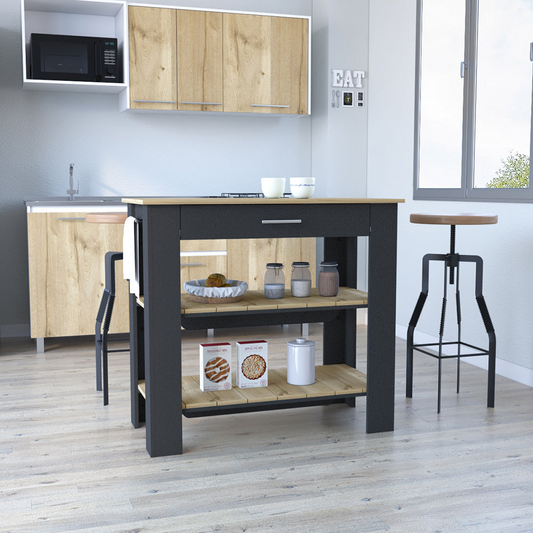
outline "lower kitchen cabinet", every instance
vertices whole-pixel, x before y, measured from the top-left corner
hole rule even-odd
[[[181,282],[197,279],[205,279],[212,273],[227,273],[227,242],[224,238],[219,240],[189,241],[182,241],[180,250],[181,254],[180,267]]]
[[[94,335],[95,321],[105,282],[104,256],[107,251],[122,251],[123,226],[115,224],[90,224],[85,222],[84,213],[78,212],[28,213],[28,240],[31,338],[83,335]],[[122,270],[120,262],[117,267],[117,297],[111,323],[110,333],[129,331],[128,301],[128,283],[122,279]]]
[[[306,261],[310,263],[311,279],[316,280],[316,238],[287,238],[279,239],[273,238],[271,239],[236,239],[228,240],[228,277],[246,281],[250,290],[259,290],[263,289],[264,276],[267,263],[275,262],[284,264],[286,288],[290,288],[291,272],[291,265],[293,261]]]
[[[123,226],[116,224],[101,224],[85,223],[85,212],[51,212],[47,213],[27,213],[28,239],[31,337],[36,338],[88,335],[94,335],[95,321],[105,284],[105,272],[104,257],[107,251],[122,251],[123,241]],[[290,287],[290,266],[293,261],[309,261],[314,275],[315,261],[315,238],[296,239],[182,240],[181,245],[180,275],[182,282],[193,279],[204,279],[212,273],[219,272],[225,274],[227,278],[247,281],[251,290],[262,290],[266,262],[281,262],[285,264],[287,287]],[[124,333],[129,331],[128,296],[128,284],[122,274],[122,263],[118,262],[116,268],[117,295],[113,311],[110,333]]]

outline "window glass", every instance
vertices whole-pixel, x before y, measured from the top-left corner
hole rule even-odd
[[[533,2],[529,0],[482,0],[479,4],[478,25],[477,76],[474,187],[520,188],[528,186],[531,112],[531,77],[530,44],[533,39]]]
[[[463,83],[460,74],[460,67],[464,57],[465,31],[465,0],[425,0],[423,10],[421,51],[420,88],[420,134],[418,187],[423,188],[457,188],[461,186],[462,151]]]

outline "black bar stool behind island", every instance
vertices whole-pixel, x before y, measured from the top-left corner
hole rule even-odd
[[[97,391],[103,391],[103,402],[104,406],[108,405],[109,400],[108,385],[108,354],[111,353],[129,351],[129,348],[110,350],[108,347],[110,326],[116,294],[115,269],[115,262],[123,260],[123,252],[114,251],[110,251],[105,253],[105,285],[98,311],[95,324],[96,378],[96,387]],[[124,224],[127,217],[127,213],[119,213],[104,212],[100,213],[87,213],[85,218],[87,223]],[[125,337],[113,338],[114,341],[129,341],[129,337]]]
[[[444,215],[422,214],[411,214],[410,219],[411,223],[450,225],[450,252],[446,254],[427,254],[423,257],[422,274],[422,290],[409,323],[407,337],[406,396],[412,399],[413,379],[413,354],[415,350],[438,359],[438,399],[437,412],[440,413],[441,401],[441,387],[442,359],[457,358],[457,393],[459,392],[460,376],[460,358],[465,357],[488,355],[488,380],[487,407],[494,407],[495,386],[496,340],[494,328],[482,293],[483,279],[483,262],[481,257],[473,255],[463,255],[455,252],[456,225],[467,225],[495,224],[498,220],[497,215],[470,214]],[[489,345],[487,350],[461,341],[461,312],[459,286],[459,265],[465,262],[475,263],[476,270],[475,291],[475,296],[488,337]],[[444,288],[439,335],[439,343],[414,344],[414,333],[429,292],[429,261],[439,261],[444,263]],[[447,299],[447,284],[455,286],[458,336],[456,341],[447,342],[443,340]],[[443,346],[457,345],[457,352],[452,354],[443,354]],[[475,350],[475,353],[460,353],[463,346]]]

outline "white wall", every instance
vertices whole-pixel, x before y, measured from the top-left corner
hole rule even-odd
[[[428,226],[409,224],[409,214],[416,212],[443,213],[497,213],[500,223],[492,226],[457,227],[457,253],[480,255],[484,260],[484,296],[496,331],[497,343],[498,372],[533,386],[533,338],[531,325],[533,321],[533,287],[530,281],[533,250],[533,233],[531,227],[532,204],[413,201],[414,62],[415,52],[415,0],[372,0],[370,5],[369,66],[368,191],[369,197],[390,197],[405,198],[407,202],[399,207],[398,278],[397,320],[401,330],[406,328],[420,291],[422,258],[425,253],[447,253],[449,249],[449,228],[445,226]],[[486,347],[486,336],[473,295],[473,269],[467,266],[461,269],[461,300],[463,304],[463,340]],[[431,335],[438,334],[443,281],[440,268],[429,271],[434,281],[430,287],[430,299],[419,323],[419,331]],[[454,316],[451,310],[447,323],[453,326]],[[450,339],[453,334],[453,327],[446,332]]]
[[[86,94],[22,91],[20,16],[20,0],[2,0],[0,7],[0,248],[0,335],[28,334],[29,317],[25,198],[35,196],[65,195],[68,185],[69,163],[75,163],[75,177],[80,179],[80,195],[201,195],[240,191],[259,191],[261,176],[311,176],[311,117],[289,118],[118,113],[118,96]],[[185,6],[306,15],[312,15],[312,0],[268,0],[187,0]],[[146,4],[175,5],[180,2],[146,0]],[[318,186],[317,195],[326,194]]]
[[[312,171],[319,184],[327,184],[322,196],[335,197],[367,197],[367,139],[368,117],[367,107],[341,108],[332,108],[331,69],[368,71],[368,0],[313,0],[312,88],[313,98],[312,123]],[[363,265],[358,272],[358,287],[364,289],[366,285],[367,273]],[[358,244],[358,251],[364,258],[367,246],[366,238],[361,238]],[[363,90],[367,96],[367,78],[363,82]],[[365,319],[365,313],[360,313],[358,318],[362,323]],[[322,258],[329,261],[334,258]]]
[[[313,5],[313,105],[312,117],[313,123],[313,171],[318,180],[327,182],[327,197],[365,197],[367,193],[367,107],[359,108],[331,108],[331,69],[352,70],[368,70],[368,0],[314,0]],[[366,92],[367,78],[363,83]]]

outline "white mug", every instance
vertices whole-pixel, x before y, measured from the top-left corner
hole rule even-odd
[[[309,198],[313,195],[315,188],[315,178],[311,177],[290,177],[290,187],[292,195],[296,198],[303,198],[301,199]]]
[[[263,194],[267,198],[279,198],[283,196],[285,190],[285,186],[286,178],[261,178],[261,186]]]

